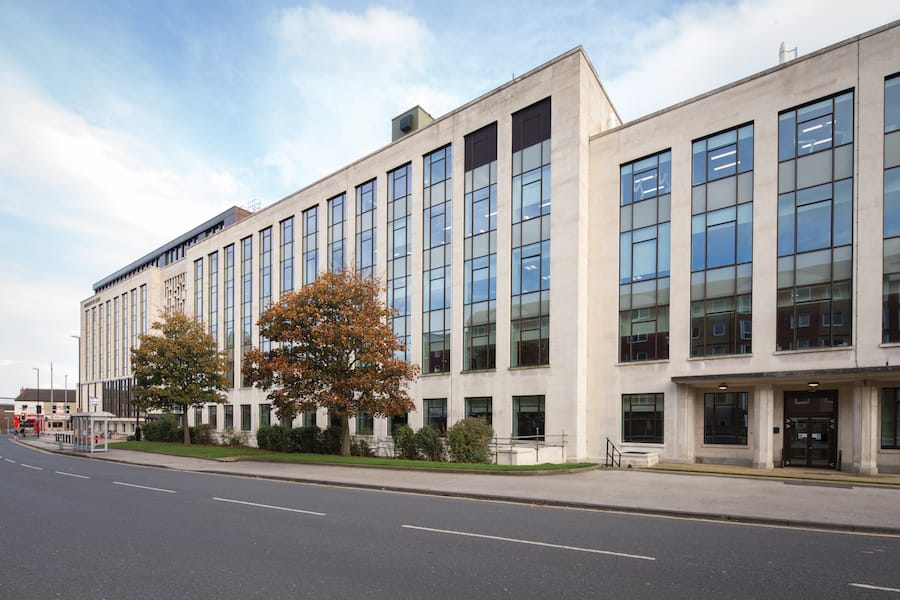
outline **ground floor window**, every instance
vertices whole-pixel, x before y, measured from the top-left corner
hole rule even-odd
[[[718,392],[704,394],[704,444],[712,444],[746,445],[748,441],[748,400],[749,394],[745,392]]]
[[[213,429],[218,430],[218,418],[217,405],[209,405],[209,423]]]
[[[374,417],[366,411],[359,411],[356,416],[356,433],[359,435],[373,435],[374,431]]]
[[[881,449],[900,449],[900,388],[884,388],[882,392],[881,415]]]
[[[246,431],[251,431],[251,404],[241,404],[241,430]]]
[[[227,404],[229,405],[225,405],[225,429],[233,429],[234,423],[234,416],[233,405]]]
[[[259,427],[268,426],[271,424],[271,404],[259,404]]]
[[[202,424],[202,406],[196,406],[195,409],[195,417],[194,422],[195,420],[195,426],[198,425]]]
[[[622,398],[623,424],[623,442],[650,443],[662,444],[664,440],[664,394],[657,393],[655,394],[624,394]]]
[[[447,425],[447,398],[440,398],[436,399],[423,399],[425,425],[432,427],[442,434],[446,433]]]
[[[492,397],[465,397],[466,418],[484,418],[488,424],[492,424]]]
[[[532,396],[513,396],[513,403],[514,416],[513,421],[513,437],[527,439],[544,440],[545,428],[545,398],[542,394]]]
[[[313,427],[317,426],[317,411],[314,407],[310,409],[307,409],[302,412],[302,427]]]
[[[392,436],[398,428],[404,425],[408,425],[408,413],[398,416],[397,415],[389,417],[389,431]]]

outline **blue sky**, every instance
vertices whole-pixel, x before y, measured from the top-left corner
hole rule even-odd
[[[36,384],[35,366],[41,369],[41,387],[49,387],[52,362],[55,388],[75,384],[79,302],[92,294],[92,283],[232,205],[267,205],[390,142],[390,118],[418,103],[437,117],[574,47],[583,45],[621,116],[627,121],[775,65],[782,39],[804,54],[899,18],[900,6],[896,1],[750,0],[737,2],[503,1],[422,2],[389,0],[380,3],[192,0],[23,1],[0,0],[0,389],[0,398]]]

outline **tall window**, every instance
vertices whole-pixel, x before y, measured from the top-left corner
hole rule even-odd
[[[259,280],[260,296],[259,309],[261,312],[267,309],[271,303],[272,295],[272,274],[271,270],[272,262],[272,228],[269,227],[260,231],[259,244]],[[261,350],[265,352],[271,350],[271,341],[261,334],[259,342]]]
[[[242,355],[250,350],[252,346],[252,301],[253,297],[252,288],[252,235],[241,240],[241,324],[242,328],[241,341],[241,349]],[[251,385],[242,373],[241,382],[242,388]]]
[[[778,350],[849,345],[851,341],[853,186],[853,92],[848,92],[784,112],[779,115],[778,280],[776,342]]]
[[[626,394],[622,395],[623,427],[623,442],[648,443],[664,444],[664,394]]]
[[[106,354],[105,363],[105,372],[106,378],[110,378],[113,376],[112,365],[112,349],[113,351],[112,338],[113,325],[112,320],[112,300],[107,300],[105,305],[106,309],[105,324],[106,322],[105,333],[105,350]]]
[[[214,405],[209,405],[208,409],[209,413],[209,423],[212,427],[214,431],[218,429],[218,416],[217,405],[213,404]]]
[[[112,345],[113,367],[113,375],[118,377],[119,361],[119,350],[118,352],[120,336],[120,313],[119,315],[120,303],[119,298],[117,295],[113,300],[113,341]]]
[[[129,373],[130,363],[129,342],[128,297],[128,293],[124,292],[121,297],[122,306],[121,309],[121,332],[120,349],[122,357],[122,374],[125,375]]]
[[[225,429],[234,429],[234,406],[231,404],[227,404],[224,406],[225,416],[225,424],[224,422]]]
[[[258,404],[259,418],[259,427],[270,426],[271,424],[271,404],[266,403],[266,404]]]
[[[345,266],[345,195],[343,193],[328,200],[327,204],[328,208],[328,270],[331,272],[342,272]]]
[[[202,321],[204,313],[203,294],[203,290],[205,283],[203,275],[203,259],[201,258],[194,261],[194,289],[195,293],[194,312],[195,321]]]
[[[393,331],[398,340],[404,344],[404,350],[398,352],[398,357],[408,361],[410,357],[410,291],[409,287],[410,277],[411,233],[410,228],[411,194],[411,165],[407,164],[388,173],[388,182],[387,287],[387,303],[395,311],[392,320]]]
[[[372,414],[366,411],[359,411],[356,416],[356,434],[361,435],[373,435],[374,431],[374,418]]]
[[[669,301],[670,247],[671,151],[664,152],[621,166],[620,251],[620,304],[619,311],[620,358],[621,362],[664,359],[669,358]]]
[[[447,429],[447,398],[438,398],[436,399],[424,399],[423,402],[425,425],[433,428],[443,435]]]
[[[718,392],[704,394],[704,444],[748,445],[748,392]]]
[[[447,146],[424,156],[424,203],[423,250],[423,373],[450,372],[451,287],[451,251],[452,229],[451,183],[452,164],[451,147]]]
[[[141,333],[145,334],[149,331],[148,324],[148,292],[147,285],[143,284],[140,288],[141,304]]]
[[[356,187],[356,272],[364,276],[375,277],[376,243],[376,209],[377,209],[375,181],[374,179]]]
[[[234,387],[234,362],[235,354],[234,325],[235,279],[234,246],[233,243],[224,249],[224,333],[225,337],[224,346],[226,357],[226,366],[225,377],[229,387]]]
[[[465,402],[466,418],[483,418],[488,424],[492,424],[492,397],[466,397]]]
[[[900,74],[885,80],[884,152],[883,247],[883,323],[882,342],[887,343],[900,343]]]
[[[280,294],[294,289],[294,217],[290,217],[280,223],[280,260],[281,264],[280,285]]]
[[[302,242],[303,262],[303,286],[309,285],[315,281],[318,273],[318,205],[308,209],[303,212],[303,238]]]
[[[137,346],[138,335],[137,324],[137,288],[131,290],[130,294],[131,300],[130,304],[131,316],[131,325],[130,330],[131,334],[130,343],[130,348],[136,348]]]
[[[691,356],[750,353],[752,328],[751,313],[752,257],[753,160],[753,125],[751,124],[693,142],[691,285]]]
[[[531,396],[513,396],[513,437],[537,440],[544,440],[545,432],[545,397],[541,394]]]
[[[465,199],[463,328],[463,370],[493,369],[496,365],[496,333],[497,179],[497,124],[493,123],[465,137]]]
[[[97,306],[91,308],[91,328],[90,341],[91,349],[90,353],[91,359],[91,369],[90,380],[95,380],[97,377],[97,366],[99,351],[97,347],[98,332],[97,311]]]
[[[881,415],[881,449],[900,449],[900,388],[884,388],[882,392]]]
[[[241,430],[246,431],[250,431],[252,427],[251,422],[251,404],[240,404],[241,412]]]
[[[549,365],[550,240],[551,180],[551,102],[548,98],[512,115],[512,230],[511,301],[511,366]]]
[[[209,270],[208,277],[208,326],[209,332],[215,342],[218,344],[218,308],[219,304],[218,291],[218,252],[212,252],[208,257]]]

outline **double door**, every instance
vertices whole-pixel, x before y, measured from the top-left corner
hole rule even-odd
[[[827,390],[811,392],[785,392],[784,405],[784,437],[783,466],[826,468],[837,468],[837,390]]]

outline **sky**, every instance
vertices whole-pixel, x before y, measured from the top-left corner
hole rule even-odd
[[[623,120],[631,120],[776,65],[781,41],[802,55],[900,18],[897,0],[587,1],[494,0],[333,2],[262,0],[0,0],[0,399],[15,397],[23,387],[50,388],[52,367],[54,388],[76,387],[80,301],[92,295],[92,284],[231,206],[266,206],[390,142],[390,119],[418,103],[436,118],[579,45],[585,50]]]

